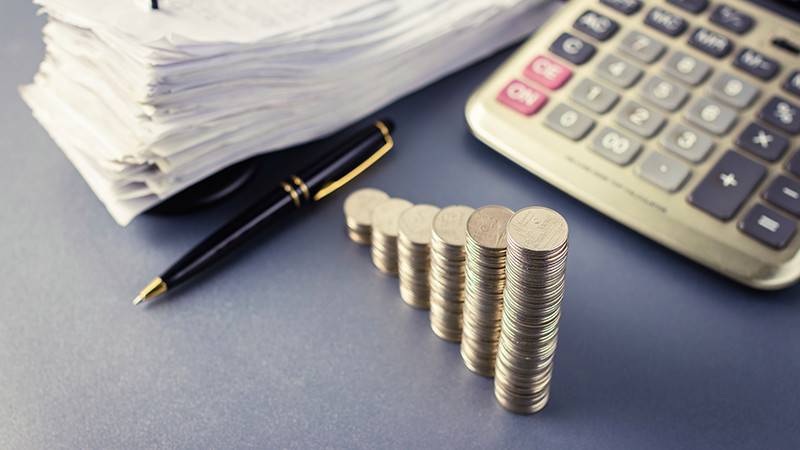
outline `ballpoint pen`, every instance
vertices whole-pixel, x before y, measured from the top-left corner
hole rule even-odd
[[[184,282],[238,247],[258,232],[269,227],[309,202],[320,200],[348,182],[373,164],[393,147],[393,141],[390,134],[394,124],[389,120],[384,119],[373,124],[357,133],[340,147],[280,183],[278,187],[255,202],[247,209],[224,225],[195,247],[141,291],[133,301],[134,305],[154,298]]]

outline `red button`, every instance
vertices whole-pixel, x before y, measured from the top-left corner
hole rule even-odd
[[[519,112],[526,115],[531,115],[537,112],[547,102],[547,96],[540,91],[518,80],[513,80],[500,92],[497,98],[499,101],[509,106]]]
[[[544,56],[538,56],[526,67],[524,72],[525,76],[550,89],[558,89],[571,77],[572,73],[570,69]]]

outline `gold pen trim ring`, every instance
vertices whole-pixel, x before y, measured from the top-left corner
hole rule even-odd
[[[310,192],[306,184],[305,183],[299,176],[292,174],[291,177],[292,181],[299,187],[300,187],[306,200],[310,200],[311,196],[310,197]]]
[[[291,196],[295,206],[299,208],[301,205],[300,199],[297,193],[292,186],[285,182],[280,183],[284,190]]]

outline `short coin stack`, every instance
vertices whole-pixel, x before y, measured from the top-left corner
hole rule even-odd
[[[474,209],[467,206],[456,205],[442,209],[436,216],[433,222],[431,240],[431,275],[430,280],[431,286],[430,313],[431,327],[438,336],[446,340],[457,342],[461,341],[462,329],[462,312],[465,284],[464,268],[465,260],[466,224]]]
[[[463,309],[463,332],[460,351],[466,365],[473,372],[489,377],[494,376],[498,342],[501,326],[506,256],[506,229],[509,220],[515,212],[503,206],[487,206],[477,209],[469,218],[466,228],[467,233],[465,277],[465,293]]]
[[[548,208],[532,207],[520,210],[509,221],[507,231],[506,285],[504,292],[502,322],[496,365],[495,394],[499,402],[506,408],[517,413],[527,414],[539,411],[548,401],[553,358],[556,345],[561,302],[564,293],[568,242],[568,226],[562,216]]]
[[[434,206],[425,204],[419,204],[408,209],[399,217],[398,254],[399,284],[401,296],[406,303],[417,308],[427,309],[430,304],[430,245],[432,225],[434,218],[440,209]]]
[[[374,208],[372,218],[372,233],[371,238],[372,242],[371,251],[373,261],[376,267],[383,272],[392,275],[398,275],[397,239],[399,231],[399,217],[406,210],[412,207],[412,203],[404,199],[396,198],[392,198],[379,202]]]
[[[354,242],[364,245],[368,245],[371,243],[372,225],[372,214],[376,205],[382,201],[389,198],[389,195],[383,191],[371,188],[366,188],[355,191],[346,198],[343,207],[346,219],[346,223],[348,230],[348,234]]]

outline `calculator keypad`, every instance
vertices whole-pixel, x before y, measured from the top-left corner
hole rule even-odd
[[[567,3],[571,16],[537,50],[497,96],[497,100],[536,123],[545,125],[549,134],[563,137],[575,143],[548,149],[585,163],[588,171],[595,167],[613,184],[637,197],[638,184],[683,203],[677,206],[671,199],[669,208],[685,208],[684,217],[693,214],[731,230],[739,240],[769,251],[798,248],[800,215],[800,141],[794,137],[800,134],[800,64],[795,60],[776,57],[774,50],[749,47],[761,36],[757,27],[769,25],[762,16],[748,12],[750,7],[700,0],[668,0],[664,2],[637,0],[598,0],[592,5]],[[626,174],[618,185],[610,169]],[[581,146],[587,154],[575,153]]]

